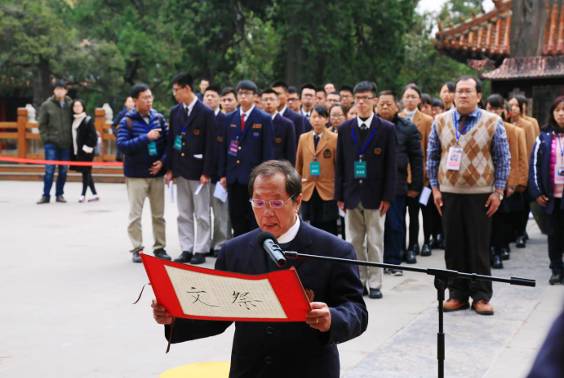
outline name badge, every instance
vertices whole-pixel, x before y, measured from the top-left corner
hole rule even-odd
[[[560,164],[555,166],[555,175],[554,180],[555,178],[555,184],[564,184],[564,164]]]
[[[231,140],[230,145],[229,143],[228,154],[231,156],[237,156],[239,148],[239,141],[237,140]]]
[[[157,156],[157,146],[155,141],[152,141],[148,143],[148,154],[151,156]]]
[[[181,151],[182,147],[182,137],[179,135],[178,135],[175,137],[174,144],[173,148],[178,151]]]
[[[358,160],[354,162],[354,178],[359,179],[363,179],[367,177],[367,165],[366,161]]]
[[[310,176],[314,176],[316,177],[320,176],[320,162],[316,161],[312,161],[311,163],[310,161],[310,168],[309,166],[310,172]]]
[[[455,146],[451,146],[449,149],[447,157],[447,170],[458,171],[460,170],[463,150],[461,147]]]

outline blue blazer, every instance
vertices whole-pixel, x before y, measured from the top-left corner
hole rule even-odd
[[[296,147],[299,140],[300,134],[304,133],[304,129],[306,121],[307,121],[306,118],[302,115],[293,111],[289,108],[287,106],[284,112],[285,113],[280,113],[282,116],[288,119],[293,122],[295,130]]]
[[[220,172],[219,173],[220,177],[226,177],[228,184],[239,183],[237,184],[247,185],[252,169],[264,161],[273,159],[273,147],[274,135],[271,116],[259,109],[255,107],[250,114],[245,122],[245,129],[242,133],[240,125],[240,113],[239,109],[226,115],[224,126],[225,130],[224,147],[222,151]]]
[[[215,123],[215,116],[212,110],[198,100],[195,104],[188,118],[183,105],[179,104],[173,107],[170,112],[170,129],[168,143],[169,169],[171,169],[174,177],[182,177],[189,180],[199,180],[201,175],[205,175],[209,177],[213,176],[215,169],[214,153],[216,128]],[[175,141],[178,135],[182,140],[182,146],[180,150],[175,149]]]
[[[393,124],[374,115],[370,130],[375,129],[375,133],[364,154],[363,159],[366,163],[367,177],[363,179],[354,178],[354,163],[358,158],[357,145],[352,136],[352,128],[360,140],[360,131],[356,118],[344,122],[338,129],[337,152],[335,182],[335,197],[337,201],[344,201],[346,209],[355,209],[360,202],[367,209],[378,209],[382,200],[392,202],[396,193],[397,174],[396,149],[396,136]]]
[[[330,330],[324,334],[303,323],[264,323],[236,322],[231,358],[230,377],[262,377],[275,378],[280,377],[335,378],[339,377],[340,366],[337,345],[360,335],[365,331],[368,321],[368,314],[362,295],[363,290],[357,267],[352,265],[303,259],[289,261],[296,269],[304,288],[314,291],[314,301],[326,302],[330,309],[332,322]],[[256,241],[260,229],[257,229],[226,242],[216,262],[216,269],[246,274],[260,274],[269,272],[277,269]],[[287,245],[285,249],[318,255],[356,259],[356,255],[352,245],[326,232],[302,222],[295,239]],[[221,334],[232,322],[189,320],[185,319],[176,319],[172,333],[171,343],[176,343]],[[165,337],[170,338],[170,328],[165,325]]]
[[[220,110],[216,116],[215,114],[215,139],[213,156],[214,166],[214,174],[212,177],[212,182],[217,183],[220,177],[219,175],[221,162],[222,158],[222,151],[224,147],[225,129],[225,123],[226,115]]]
[[[274,136],[274,159],[279,160],[288,160],[294,167],[296,156],[296,141],[294,125],[292,121],[278,114],[273,120]]]

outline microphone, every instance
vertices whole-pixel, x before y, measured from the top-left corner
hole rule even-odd
[[[281,248],[277,243],[276,239],[271,233],[265,232],[260,232],[257,237],[257,242],[279,268],[283,267],[288,263]]]

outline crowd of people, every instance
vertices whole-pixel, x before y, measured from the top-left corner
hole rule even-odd
[[[442,85],[439,99],[422,92],[415,83],[407,84],[401,93],[378,89],[369,80],[338,88],[329,82],[320,88],[310,84],[296,88],[279,81],[261,90],[250,80],[241,80],[236,87],[220,88],[203,79],[196,90],[192,76],[182,73],[173,78],[171,88],[177,103],[166,116],[153,109],[153,95],[148,85],[134,84],[124,109],[114,121],[119,160],[123,158],[129,204],[128,234],[132,244],[132,261],[140,262],[139,253],[145,249],[140,224],[144,200],[149,197],[154,238],[153,253],[167,260],[164,212],[165,185],[177,184],[178,232],[181,250],[174,261],[201,265],[210,254],[216,257],[226,240],[258,228],[253,207],[269,207],[274,214],[296,198],[265,203],[252,198],[248,180],[254,168],[267,160],[288,160],[301,176],[303,193],[299,209],[301,220],[352,243],[358,259],[395,264],[411,264],[444,248],[446,268],[488,275],[511,257],[511,244],[524,249],[528,238],[526,228],[531,209],[543,213],[548,242],[552,285],[564,280],[562,259],[564,219],[564,96],[556,99],[551,109],[549,122],[543,127],[528,114],[528,100],[519,94],[506,99],[497,93],[482,99],[481,81],[468,75]],[[67,98],[65,86],[61,84],[41,107],[39,121],[46,159],[92,161],[95,135],[91,117],[84,114],[84,102]],[[471,307],[479,314],[493,314],[491,284],[456,280],[448,284],[450,296],[443,306],[447,312]],[[360,276],[366,295],[375,299],[382,298],[383,274],[402,275],[402,270],[360,267]],[[82,203],[89,187],[93,196],[89,200],[98,200],[90,169],[79,167],[83,175]],[[43,195],[38,203],[49,203],[55,166],[47,165]],[[60,165],[55,200],[64,202],[63,190],[66,168]],[[418,238],[421,225],[424,239]]]

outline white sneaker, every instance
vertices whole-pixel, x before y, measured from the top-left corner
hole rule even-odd
[[[82,196],[82,194],[79,198],[78,202],[80,203],[84,203],[85,201],[85,196]]]
[[[95,202],[100,200],[99,196],[98,195],[94,195],[92,198],[88,199],[88,202]]]

